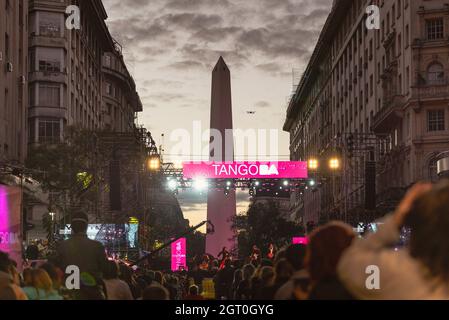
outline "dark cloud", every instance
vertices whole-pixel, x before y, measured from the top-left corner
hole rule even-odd
[[[185,61],[180,61],[172,63],[168,65],[167,64],[167,68],[182,71],[186,71],[196,69],[205,69],[206,67],[203,63],[193,60],[183,60]]]
[[[166,8],[170,9],[183,10],[195,10],[207,8],[227,8],[232,4],[227,0],[172,0],[167,3]]]

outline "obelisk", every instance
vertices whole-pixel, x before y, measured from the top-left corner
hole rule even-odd
[[[211,138],[210,149],[210,161],[219,162],[230,161],[234,161],[234,143],[232,134],[229,134],[233,128],[231,88],[231,81],[230,70],[221,56],[212,72],[211,112],[210,117]],[[236,242],[234,238],[234,232],[232,228],[233,223],[233,219],[236,215],[236,199],[235,190],[231,189],[227,195],[224,190],[217,190],[212,188],[208,191],[207,214],[208,219],[212,222],[215,228],[215,232],[206,236],[206,253],[216,256],[225,246],[229,252],[234,248]],[[222,141],[220,150],[215,136],[213,132],[220,133]]]

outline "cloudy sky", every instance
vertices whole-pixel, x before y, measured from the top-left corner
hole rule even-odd
[[[145,110],[139,117],[139,122],[150,130],[156,140],[164,145],[166,161],[179,159],[171,150],[179,141],[172,141],[170,135],[178,129],[192,131],[194,121],[201,121],[203,131],[209,127],[211,71],[221,54],[231,70],[232,82],[234,128],[279,129],[279,158],[284,160],[288,153],[288,135],[282,131],[287,101],[293,85],[306,65],[331,6],[332,0],[102,0],[109,15],[107,23],[114,38],[122,44],[125,59],[136,81]],[[179,196],[186,217],[193,223],[204,220],[206,215],[205,196],[186,193]],[[238,194],[238,212],[245,210],[247,198],[246,194]],[[184,160],[198,156],[191,150],[182,155]],[[247,111],[257,111],[249,115]]]

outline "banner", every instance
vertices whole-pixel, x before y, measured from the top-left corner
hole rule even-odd
[[[186,240],[185,238],[181,238],[175,242],[171,244],[171,270],[174,272],[182,271],[183,270],[187,270],[186,251]]]
[[[307,162],[293,161],[283,161],[281,162],[203,162],[199,163],[191,162],[187,162],[183,164],[183,175],[185,178],[192,179],[198,178],[211,179],[304,179],[308,178]]]
[[[0,185],[0,250],[9,254],[10,258],[17,262],[19,271],[21,270],[22,264],[21,225],[21,205],[22,197],[20,188]]]

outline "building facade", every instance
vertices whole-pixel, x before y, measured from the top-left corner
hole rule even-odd
[[[112,157],[113,149],[123,149],[123,144],[127,145],[137,143],[135,137],[137,130],[135,123],[137,113],[143,110],[135,83],[125,64],[120,45],[113,39],[106,25],[107,14],[101,0],[33,0],[29,6],[29,90],[28,123],[28,146],[31,153],[34,146],[42,144],[53,144],[63,142],[65,132],[70,127],[96,132],[99,144],[103,143],[103,134],[115,143],[100,148],[109,148]],[[110,182],[109,171],[106,165],[99,174],[102,182],[97,195],[95,212],[91,220],[100,220],[109,214],[109,190]],[[41,225],[42,217],[49,212],[52,202],[50,197],[49,203],[39,204],[32,204],[28,211],[29,221],[37,226]],[[77,5],[80,10],[80,29],[66,27],[66,10],[69,5]],[[130,172],[122,188],[125,193],[129,188],[137,184],[137,172]],[[38,238],[45,238],[45,232],[41,227],[37,227],[29,233],[29,239]],[[131,166],[131,163],[122,163],[122,175],[126,165]]]
[[[27,153],[26,142],[27,135],[26,124],[28,95],[27,82],[28,30],[28,0],[1,0],[0,3],[0,162],[20,164],[24,162]]]
[[[342,219],[352,223],[367,222],[372,218],[392,210],[409,186],[418,180],[436,180],[438,156],[449,149],[449,42],[449,8],[444,1],[405,0],[377,1],[353,0],[335,0],[309,64],[299,85],[289,104],[284,130],[290,132],[291,139],[290,148],[292,160],[320,159],[320,168],[310,176],[317,182],[291,196],[292,210],[299,220],[316,222],[332,219]],[[366,8],[374,3],[380,10],[379,29],[369,29],[366,25]],[[338,157],[341,162],[339,170],[329,171],[328,162],[331,157]],[[372,197],[375,201],[375,205],[367,205]],[[375,164],[375,170],[369,164]],[[375,178],[369,178],[374,172]]]

